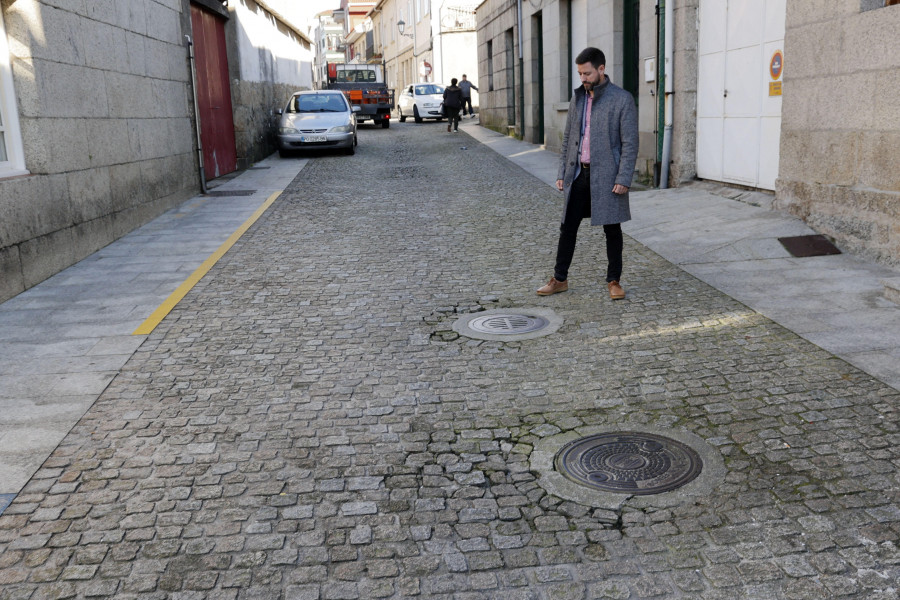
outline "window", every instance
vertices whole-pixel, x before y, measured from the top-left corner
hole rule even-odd
[[[2,14],[0,12],[0,177],[28,174],[24,164],[24,155],[18,121],[18,115],[15,98],[10,60],[10,56]]]
[[[493,61],[492,40],[488,40],[486,49],[487,53],[487,65],[488,87],[489,92],[494,90]]]

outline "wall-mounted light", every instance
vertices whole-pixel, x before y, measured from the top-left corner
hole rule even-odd
[[[404,20],[398,20],[397,25],[400,35],[406,37],[413,38],[414,36],[410,34],[406,34],[404,33],[406,24]]]

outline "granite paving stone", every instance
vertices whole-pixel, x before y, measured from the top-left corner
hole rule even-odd
[[[440,126],[399,124],[388,130],[362,128],[357,155],[314,157],[274,204],[138,348],[110,382],[100,376],[63,382],[75,391],[100,384],[106,388],[0,517],[0,600],[52,598],[352,600],[374,598],[535,599],[900,598],[900,392],[699,280],[628,237],[625,246],[625,301],[610,302],[603,281],[605,258],[602,228],[582,228],[567,294],[535,296],[553,267],[561,199],[549,186],[464,135],[441,135]],[[657,501],[624,495],[618,507],[591,506],[549,493],[528,460],[543,440],[593,429],[687,432],[708,444],[725,466],[709,493]],[[455,335],[451,324],[462,315],[495,308],[551,308],[564,322],[551,336],[519,341],[481,341]],[[130,347],[124,336],[111,333],[95,355]]]

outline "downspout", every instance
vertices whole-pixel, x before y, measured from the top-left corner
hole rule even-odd
[[[438,31],[440,55],[440,60],[439,64],[440,68],[440,80],[436,76],[433,81],[437,82],[446,83],[446,79],[444,75],[443,65],[444,63],[443,41],[442,22],[442,10],[446,0],[442,0],[438,8]]]
[[[523,19],[522,0],[517,0],[517,7],[518,33],[519,41],[518,48],[519,70],[519,106],[521,115],[520,122],[520,139],[524,140],[525,115],[524,106],[524,73],[523,50]]]
[[[198,160],[201,189],[201,193],[205,195],[208,191],[207,187],[203,157],[198,99],[195,58],[192,40],[190,36],[185,35],[186,41],[189,51],[189,57],[191,70],[192,92],[194,110],[195,116]]]
[[[671,159],[674,91],[673,86],[673,75],[674,15],[674,0],[665,1],[664,38],[665,42],[664,77],[665,101],[664,117],[665,121],[664,128],[662,158],[660,182],[660,189],[668,189],[669,165]]]

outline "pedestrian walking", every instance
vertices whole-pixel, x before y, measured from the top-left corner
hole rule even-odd
[[[638,134],[636,105],[630,93],[611,83],[605,72],[605,56],[601,50],[589,46],[577,56],[575,61],[582,85],[575,89],[569,105],[556,184],[557,189],[564,192],[564,204],[554,274],[549,283],[537,290],[537,295],[549,295],[568,290],[568,271],[574,252],[579,225],[583,218],[590,218],[593,226],[602,225],[604,229],[608,262],[606,281],[611,299],[616,300],[626,297],[621,285],[623,242],[621,223],[631,219],[628,192],[631,185],[638,151]]]
[[[461,89],[457,84],[458,80],[455,78],[451,78],[451,85],[445,88],[443,95],[443,103],[448,121],[447,131],[450,132],[452,127],[453,131],[458,132],[459,116],[460,109],[462,106],[462,93]]]
[[[461,113],[464,117],[466,113],[466,106],[468,106],[468,112],[470,117],[474,117],[474,112],[471,99],[471,89],[478,91],[478,88],[471,82],[467,78],[466,74],[463,74],[459,86],[462,91],[462,109]]]

